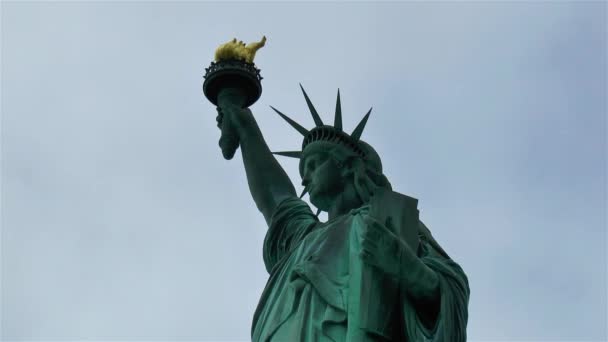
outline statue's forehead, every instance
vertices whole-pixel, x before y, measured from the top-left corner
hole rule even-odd
[[[320,141],[309,143],[303,151],[302,160],[312,155],[324,154],[329,155],[327,154],[347,155],[353,153],[347,148],[339,144],[335,144],[330,142]]]
[[[341,145],[323,141],[318,141],[309,144],[305,148],[300,159],[299,168],[300,174],[302,177],[303,173],[305,164],[309,157],[314,156],[321,156],[324,158],[330,157],[331,155],[335,156],[339,158],[351,155],[356,155],[346,147]]]
[[[302,156],[300,159],[300,165],[299,163],[300,173],[302,174],[304,166],[305,166],[307,161],[311,159],[311,157],[317,157],[321,159],[329,157],[329,151],[331,150],[321,149],[311,149],[302,154]]]
[[[319,149],[317,150],[313,150],[303,154],[301,160],[303,162],[306,160],[311,158],[312,157],[326,157],[328,156],[330,151],[328,150]]]

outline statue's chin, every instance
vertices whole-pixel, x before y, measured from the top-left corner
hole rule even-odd
[[[328,211],[329,207],[329,201],[325,198],[322,196],[317,196],[316,194],[312,193],[310,195],[310,202],[316,207],[324,211]]]

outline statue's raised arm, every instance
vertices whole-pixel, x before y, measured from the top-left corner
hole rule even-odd
[[[251,111],[247,108],[258,100],[262,93],[260,70],[252,63],[256,53],[266,43],[266,37],[264,36],[261,41],[246,45],[241,41],[235,39],[218,47],[215,54],[215,60],[206,70],[205,81],[203,85],[203,90],[208,99],[217,106],[218,113],[217,120],[222,133],[219,144],[226,159],[231,159],[239,145],[240,145],[250,191],[257,206],[269,223],[273,211],[282,200],[291,196],[295,196],[295,189],[287,175],[270,151]]]
[[[218,126],[233,125],[240,141],[242,157],[251,194],[258,208],[268,224],[277,205],[286,198],[296,196],[295,188],[284,170],[271,152],[252,113],[249,109],[243,109],[237,106],[228,104],[234,102],[228,98],[234,95],[229,92],[224,92],[222,102],[227,104],[218,108]]]
[[[269,227],[263,245],[263,260],[270,276],[253,318],[251,341],[331,341],[350,342],[401,341],[466,342],[469,292],[468,279],[460,266],[454,262],[433,237],[430,231],[419,219],[418,199],[395,192],[384,173],[379,153],[361,138],[371,112],[371,108],[351,132],[343,129],[340,91],[337,96],[333,125],[324,122],[304,89],[300,86],[315,126],[307,129],[278,109],[271,108],[303,137],[301,147],[293,151],[271,152],[252,113],[248,108],[261,94],[261,77],[252,62],[255,52],[267,42],[264,37],[260,42],[247,45],[236,39],[223,45],[216,55],[219,59],[208,68],[204,88],[205,94],[218,108],[218,125],[222,130],[220,145],[225,158],[229,160],[240,145],[250,191],[257,206],[264,216]],[[297,158],[304,191],[298,197],[291,181],[273,154]],[[318,212],[314,214],[308,204],[301,199],[306,193]],[[318,220],[320,210],[329,213],[325,223]]]

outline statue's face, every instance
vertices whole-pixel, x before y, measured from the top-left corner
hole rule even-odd
[[[303,182],[308,184],[310,200],[317,208],[327,211],[336,198],[344,189],[344,180],[342,174],[342,168],[339,167],[334,159],[327,152],[318,152],[310,154],[304,161],[303,178]]]

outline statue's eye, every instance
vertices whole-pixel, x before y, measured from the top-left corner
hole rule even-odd
[[[327,159],[325,156],[316,155],[308,157],[305,163],[305,172],[311,172],[313,171]]]
[[[316,161],[317,160],[313,159],[309,161],[309,165],[308,166],[309,170],[314,170],[316,165]]]

